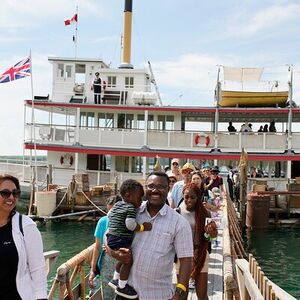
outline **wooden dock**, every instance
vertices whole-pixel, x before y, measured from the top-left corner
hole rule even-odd
[[[223,298],[223,244],[223,240],[222,236],[223,234],[223,230],[219,230],[218,237],[217,236],[218,245],[216,248],[213,241],[212,246],[212,250],[210,256],[209,262],[208,283],[208,296],[209,300],[222,300]],[[190,290],[188,300],[197,300],[196,290]]]

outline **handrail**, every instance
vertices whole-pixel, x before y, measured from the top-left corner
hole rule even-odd
[[[264,300],[295,300],[297,299],[282,289],[270,280],[264,274],[253,255],[249,253],[249,262],[245,259],[236,259],[235,262],[240,295],[241,300],[251,299]]]
[[[90,264],[91,261],[94,245],[93,243],[92,245],[82,251],[61,265],[57,269],[56,276],[49,293],[48,298],[49,300],[53,300],[55,295],[55,291],[59,290],[59,299],[64,299],[67,295],[69,300],[78,299],[79,296],[83,300],[85,299],[85,294],[86,278],[87,274],[85,274],[85,264],[91,265]],[[77,294],[74,293],[72,287],[75,281],[77,275],[79,277],[80,285],[76,292]],[[72,274],[70,275],[70,270],[73,270]]]
[[[46,265],[46,272],[47,276],[48,276],[51,270],[56,262],[58,257],[60,253],[61,252],[56,250],[52,250],[50,251],[44,252],[44,256]]]

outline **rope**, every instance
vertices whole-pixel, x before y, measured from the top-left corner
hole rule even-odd
[[[89,202],[97,209],[105,215],[107,215],[107,212],[106,212],[101,209],[90,200],[86,194],[82,191],[82,193]]]

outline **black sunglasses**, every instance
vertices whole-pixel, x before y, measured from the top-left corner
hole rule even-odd
[[[7,189],[3,189],[5,190],[1,190],[0,193],[1,197],[5,199],[8,199],[12,194],[14,198],[19,198],[19,197],[21,193],[21,191],[17,189],[15,189],[11,191]]]

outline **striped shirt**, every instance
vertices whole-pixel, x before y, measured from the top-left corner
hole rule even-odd
[[[129,230],[126,226],[126,219],[131,219],[135,220],[136,216],[136,212],[137,210],[133,204],[125,202],[124,200],[117,202],[110,211],[108,215],[109,221],[109,228],[108,232],[114,236],[133,237],[134,233],[134,231]]]
[[[151,217],[147,210],[147,202],[144,202],[137,212],[137,222],[140,224],[146,222],[152,222],[152,231],[136,232],[132,245],[133,259],[133,264],[129,278],[129,284],[133,285],[139,296],[139,300],[167,300],[173,298],[174,290],[172,283],[172,272],[175,252],[179,258],[188,257],[193,257],[193,246],[191,229],[189,224],[182,216],[165,204],[156,216]]]

